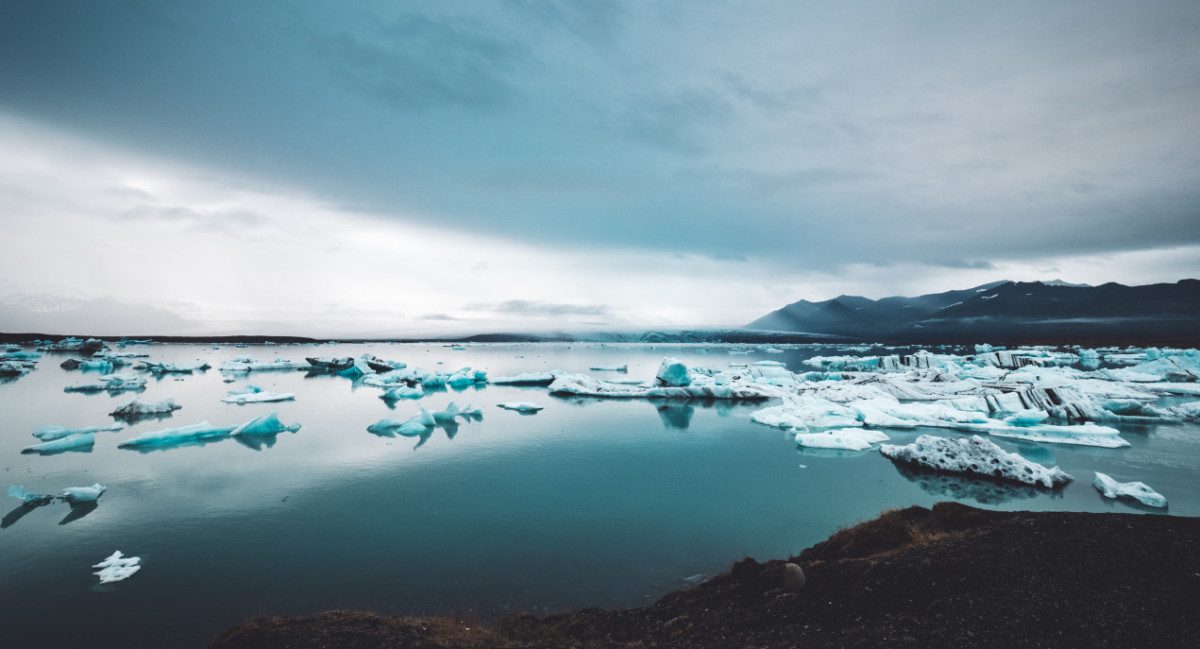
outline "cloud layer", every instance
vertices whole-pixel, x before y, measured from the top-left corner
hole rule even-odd
[[[238,327],[320,317],[325,329],[532,325],[571,323],[739,323],[793,299],[942,289],[1005,277],[1137,282],[1196,275],[1198,262],[1184,253],[1200,246],[1200,9],[1194,2],[1007,3],[1001,6],[906,3],[659,3],[581,2],[270,4],[216,1],[201,3],[15,3],[0,9],[0,181],[7,240],[59,251],[52,273],[28,274],[16,260],[45,264],[45,257],[8,257],[0,289],[8,294],[187,302],[203,310],[200,327]],[[145,278],[151,259],[175,281],[174,291],[157,288],[166,278]],[[148,284],[143,296],[125,286],[136,275]],[[294,294],[280,282],[299,278],[310,284]]]

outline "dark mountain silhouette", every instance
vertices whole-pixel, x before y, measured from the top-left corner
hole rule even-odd
[[[875,300],[857,296],[842,296],[821,302],[797,301],[748,324],[748,329],[819,334],[886,342],[942,342],[1001,341],[1095,343],[1192,343],[1200,341],[1200,280],[1188,279],[1174,283],[1132,286],[1110,283],[1098,286],[1076,285],[1056,280],[1049,282],[997,282],[968,289],[913,297],[891,297]]]

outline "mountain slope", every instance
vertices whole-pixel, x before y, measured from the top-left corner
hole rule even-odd
[[[1127,343],[1183,343],[1200,341],[1200,280],[1189,279],[1170,284],[1132,286],[1110,283],[1098,286],[1073,285],[1062,282],[997,282],[963,290],[913,297],[891,297],[875,300],[853,296],[843,296],[822,302],[797,301],[748,324],[749,329],[801,332],[889,342],[959,342],[984,341]]]

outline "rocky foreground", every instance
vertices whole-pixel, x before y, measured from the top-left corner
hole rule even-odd
[[[353,611],[332,611],[311,616],[252,618],[222,633],[213,643],[214,649],[268,648],[631,647],[1157,647],[1192,647],[1200,636],[1200,519],[1130,514],[996,512],[943,502],[930,509],[915,507],[883,513],[879,518],[842,531],[791,559],[764,562],[746,558],[706,583],[667,595],[649,607],[611,611],[588,609],[544,617],[521,615],[488,624],[466,619],[391,617]]]

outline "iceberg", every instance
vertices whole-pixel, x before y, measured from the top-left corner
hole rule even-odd
[[[1023,424],[989,428],[987,432],[993,436],[1038,442],[1110,448],[1129,447],[1130,443],[1119,436],[1119,430],[1087,422],[1083,424],[1069,425],[1038,424],[1032,425]]]
[[[325,372],[338,372],[349,368],[354,365],[354,359],[351,357],[308,357],[304,360],[310,364],[310,371]]]
[[[109,414],[115,418],[131,421],[146,417],[152,417],[162,415],[168,415],[181,408],[172,398],[156,402],[142,402],[135,398],[131,401],[117,408]]]
[[[549,387],[550,394],[562,396],[580,396],[602,398],[688,399],[765,400],[779,395],[770,385],[751,382],[744,377],[734,378],[728,375],[698,376],[686,386],[633,385],[626,383],[600,380],[585,374],[567,374],[558,376]]]
[[[661,363],[656,376],[657,384],[661,386],[680,387],[684,387],[690,385],[692,381],[691,375],[686,365],[679,361],[673,358],[664,358]]]
[[[1007,452],[995,444],[977,435],[967,438],[950,438],[922,435],[913,443],[906,445],[884,444],[880,446],[881,453],[893,461],[912,464],[929,470],[976,476],[992,479],[1013,481],[1048,488],[1057,488],[1071,481],[1072,477],[1056,466],[1049,468],[1029,461],[1018,454]]]
[[[285,425],[280,421],[277,410],[268,413],[255,418],[235,428],[229,433],[231,436],[272,435],[284,432],[296,432],[301,428],[301,424]]]
[[[790,395],[784,398],[784,404],[763,409],[750,414],[751,420],[757,423],[784,429],[806,429],[843,428],[863,425],[854,409],[812,395]]]
[[[26,374],[35,369],[36,363],[32,361],[12,360],[6,360],[0,363],[0,377],[18,377]]]
[[[249,403],[256,403],[290,401],[295,399],[294,393],[275,393],[264,391],[260,388],[252,385],[248,385],[243,389],[228,391],[227,395],[222,399],[223,402],[241,405]]]
[[[881,432],[859,428],[843,428],[829,431],[810,433],[798,433],[795,437],[796,443],[803,447],[830,449],[840,449],[857,451],[870,449],[872,444],[887,441],[891,438]]]
[[[209,363],[200,360],[184,363],[158,362],[154,362],[148,360],[140,362],[142,368],[154,374],[183,373],[190,373],[207,370],[211,367]]]
[[[409,436],[420,436],[426,433],[432,428],[432,424],[427,425],[419,416],[407,420],[383,419],[369,426],[367,430],[373,434],[390,437],[394,435]]]
[[[1166,498],[1142,482],[1118,482],[1106,474],[1096,472],[1093,485],[1104,497],[1112,499],[1121,498],[1132,498],[1149,507],[1158,508],[1164,508],[1168,505]]]
[[[228,437],[235,427],[231,426],[218,427],[211,425],[207,420],[193,425],[165,429],[157,431],[149,431],[118,444],[118,448],[160,448],[207,440],[219,439]]]
[[[43,442],[24,448],[21,452],[25,454],[41,454],[46,455],[60,453],[66,451],[81,451],[85,449],[90,452],[95,440],[95,433],[74,433],[61,438]]]
[[[87,487],[72,487],[64,489],[61,499],[71,503],[95,503],[107,488],[97,483]]]
[[[79,434],[90,434],[98,432],[120,431],[124,426],[117,424],[104,426],[95,426],[76,428],[71,429],[61,426],[53,425],[45,426],[32,433],[32,435],[42,441],[51,441]]]
[[[524,402],[506,402],[504,403],[497,404],[499,408],[515,411],[521,413],[533,414],[545,408],[532,403]]]
[[[498,385],[549,386],[561,372],[534,372],[530,373],[524,373],[512,376],[507,376],[495,377],[490,380],[491,384]]]
[[[100,569],[93,573],[97,576],[101,584],[121,581],[130,577],[141,569],[141,557],[127,557],[119,550],[91,567]]]
[[[243,373],[267,371],[284,371],[305,370],[309,368],[295,361],[276,358],[270,361],[258,361],[249,357],[242,356],[230,360],[222,364],[218,370],[224,373]]]
[[[22,501],[22,505],[26,507],[37,507],[49,504],[53,501],[54,496],[49,494],[41,494],[28,491],[22,485],[10,485],[7,491],[8,497],[16,498]]]
[[[400,387],[390,388],[379,397],[387,401],[392,401],[404,399],[419,399],[425,396],[423,388],[419,386],[398,386]]]

